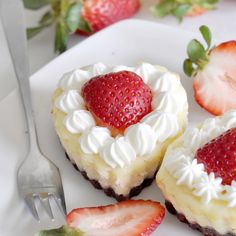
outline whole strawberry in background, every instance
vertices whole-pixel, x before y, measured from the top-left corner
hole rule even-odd
[[[92,32],[96,32],[108,26],[113,23],[131,16],[139,10],[140,6],[140,1],[138,0],[118,0],[120,1],[114,0],[88,0],[84,1],[83,6],[81,13],[81,18],[85,20],[89,25],[92,31]]]
[[[194,39],[188,44],[187,49],[188,58],[186,58],[183,65],[185,74],[193,78],[193,86],[195,99],[200,106],[214,115],[220,115],[228,111],[236,108],[236,41],[233,40],[221,43],[218,45],[211,48],[211,32],[207,26],[201,26],[200,31],[206,43],[206,47],[203,46],[198,40]]]
[[[32,38],[44,29],[52,24],[56,24],[55,41],[55,51],[61,53],[66,50],[69,35],[76,32],[84,35],[88,35],[98,31],[120,20],[125,19],[132,16],[139,10],[140,6],[140,0],[68,0],[24,0],[25,8],[36,10],[50,4],[50,10],[45,13],[39,22],[38,26],[27,29],[27,33],[28,39]]]
[[[176,17],[178,20],[182,21],[182,19],[186,16],[191,16],[191,17],[200,15],[210,10],[211,10],[215,9],[215,5],[220,0],[161,0],[161,1],[151,8],[151,10],[153,14],[159,17],[164,17],[168,15],[172,15]]]

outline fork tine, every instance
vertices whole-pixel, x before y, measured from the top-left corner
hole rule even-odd
[[[54,220],[55,219],[53,215],[49,199],[50,198],[50,194],[49,193],[47,197],[40,197],[40,201],[48,215],[51,219],[52,220]]]
[[[26,196],[24,200],[25,200],[25,202],[34,218],[39,222],[40,222],[40,220],[37,209],[36,208],[35,202],[37,198],[37,197],[33,195],[29,195],[27,196]]]
[[[58,207],[63,215],[65,216],[67,215],[66,208],[65,200],[64,198],[64,194],[59,194],[56,193],[52,194],[52,195],[55,200]]]

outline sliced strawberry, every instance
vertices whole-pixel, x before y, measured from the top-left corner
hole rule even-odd
[[[118,0],[120,1],[114,0],[88,0],[84,1],[82,10],[81,14],[81,18],[87,22],[92,30],[92,32],[96,32],[106,27],[111,24],[123,19],[127,18],[133,15],[139,10],[140,6],[140,0]],[[81,33],[81,30],[78,30],[78,33]]]
[[[128,200],[112,205],[96,207],[86,208],[82,208],[76,209],[69,213],[67,217],[67,224],[74,228],[78,228],[87,235],[106,236],[141,236],[139,235],[146,236],[151,234],[161,222],[165,214],[165,209],[157,202],[141,200]]]
[[[206,144],[201,148],[197,151],[196,156],[197,161],[204,164],[205,169],[209,175],[212,171],[216,177],[222,177],[222,184],[230,185],[233,180],[236,180],[236,127],[227,131],[220,136],[214,139],[210,142]]]
[[[218,115],[222,114],[227,111],[232,109],[236,109],[236,41],[230,41],[221,44],[213,49],[209,56],[209,61],[202,71],[199,71],[196,75],[194,81],[194,85],[195,98],[198,104],[214,115]]]
[[[97,76],[89,80],[84,86],[82,90],[82,95],[84,99],[86,107],[93,115],[98,125],[108,127],[111,131],[114,136],[119,133],[123,133],[125,129],[129,126],[138,122],[147,114],[151,112],[151,107],[152,95],[151,90],[143,81],[138,75],[132,72],[126,71],[122,71],[115,73],[110,73],[105,75]]]
[[[184,64],[184,68],[185,72],[188,76],[193,76],[194,78],[193,86],[194,90],[195,98],[198,104],[209,112],[215,115],[220,115],[224,113],[229,110],[236,109],[236,41],[230,41],[222,43],[210,50],[211,38],[211,34],[209,30],[206,26],[201,26],[200,29],[203,36],[208,46],[206,50],[201,43],[197,40],[192,40],[189,44],[187,49],[189,58],[185,60]]]

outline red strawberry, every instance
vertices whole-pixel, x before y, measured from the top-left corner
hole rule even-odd
[[[83,6],[81,14],[81,19],[85,20],[89,25],[92,31],[92,32],[96,32],[110,25],[111,24],[123,19],[127,18],[133,15],[139,10],[140,6],[140,0],[118,0],[120,1],[114,0],[87,0],[83,2]],[[81,30],[78,30],[78,33],[81,33]]]
[[[138,122],[147,114],[151,112],[151,107],[152,95],[151,90],[142,80],[138,75],[132,72],[126,71],[122,71],[115,73],[111,73],[104,75],[97,76],[88,81],[84,86],[82,90],[82,95],[88,110],[92,113],[97,122],[98,125],[104,126],[109,128],[114,136],[119,133],[123,133],[124,130],[129,126]]]
[[[195,95],[195,99],[199,105],[211,113],[215,115],[220,115],[227,111],[232,109],[236,109],[236,41],[229,41],[221,44],[217,46],[210,50],[210,33],[204,25],[201,31],[204,37],[208,42],[208,48],[205,50],[203,46],[196,40],[192,40],[188,46],[188,52],[189,58],[185,60],[184,65],[185,73],[190,76],[193,76],[194,78],[193,86]]]
[[[74,210],[68,214],[67,219],[67,224],[74,228],[78,228],[87,235],[91,235],[112,236],[110,235],[119,236],[141,236],[147,236],[151,234],[161,222],[165,214],[165,209],[157,202],[141,200],[128,200],[112,205],[96,207],[86,208],[79,208]]]
[[[214,172],[215,176],[222,178],[222,183],[226,185],[230,185],[233,180],[236,180],[236,127],[227,131],[221,135],[205,145],[197,151],[196,156],[198,162],[204,164],[205,170],[209,173]]]

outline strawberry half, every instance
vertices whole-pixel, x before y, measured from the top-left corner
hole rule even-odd
[[[222,177],[222,184],[227,185],[231,185],[231,183],[234,179],[236,182],[236,127],[227,131],[221,135],[205,145],[197,151],[195,158],[197,159],[198,163],[203,163],[204,167],[209,175],[212,171],[216,177]]]
[[[140,6],[140,0],[118,0],[120,1],[114,0],[87,0],[83,2],[83,7],[81,13],[81,19],[85,20],[89,25],[92,31],[92,32],[96,32],[118,21],[129,17],[133,15],[139,10]],[[79,33],[84,32],[83,30],[79,29],[77,32]]]
[[[125,129],[129,126],[138,122],[147,114],[151,112],[152,108],[151,109],[152,95],[151,90],[143,81],[140,76],[132,72],[126,71],[120,71],[122,72],[111,73],[104,75],[97,76],[91,79],[86,83],[82,89],[82,95],[84,99],[86,107],[93,115],[98,125],[108,127],[114,136],[119,133],[123,133]]]
[[[193,84],[195,99],[199,105],[209,112],[215,115],[220,115],[224,113],[229,110],[236,109],[236,41],[230,41],[222,43],[219,45],[210,49],[211,39],[211,34],[209,30],[206,26],[201,26],[200,30],[207,44],[206,50],[201,43],[197,40],[192,40],[189,44],[187,50],[189,58],[184,61],[184,70],[187,75],[194,78]]]
[[[165,209],[157,202],[141,200],[128,200],[112,205],[97,207],[86,208],[82,208],[76,209],[69,213],[67,217],[67,223],[70,227],[74,228],[78,228],[87,235],[106,236],[112,236],[110,235],[119,236],[141,236],[147,236],[151,234],[161,222],[164,217],[165,213]]]

